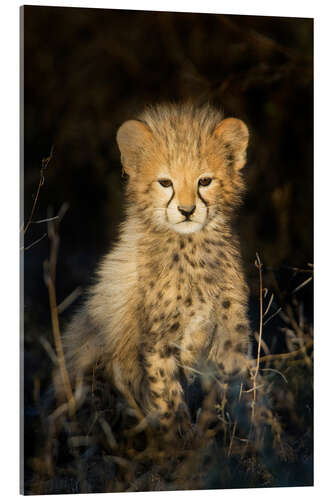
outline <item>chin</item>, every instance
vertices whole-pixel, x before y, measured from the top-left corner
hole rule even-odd
[[[187,221],[172,225],[172,229],[178,233],[183,234],[188,234],[197,232],[201,230],[203,226],[203,224],[198,222],[190,221]]]

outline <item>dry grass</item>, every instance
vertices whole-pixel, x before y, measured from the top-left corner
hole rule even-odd
[[[71,388],[62,349],[55,290],[55,274],[59,237],[57,229],[66,209],[62,209],[56,219],[49,217],[48,230],[51,245],[50,258],[45,265],[45,281],[48,289],[55,351],[49,346],[47,351],[59,367],[66,388],[67,402],[57,406],[57,393],[52,401],[53,408],[40,406],[43,434],[39,451],[31,463],[35,474],[27,489],[27,493],[111,492],[271,486],[299,484],[311,484],[312,435],[307,426],[311,415],[302,415],[303,407],[297,400],[304,397],[310,402],[309,385],[312,381],[312,329],[306,322],[301,305],[296,301],[297,290],[293,290],[293,301],[280,308],[271,294],[263,288],[263,265],[258,254],[255,262],[259,277],[259,332],[255,336],[257,340],[257,356],[249,364],[247,376],[229,381],[221,379],[214,367],[204,365],[195,370],[196,380],[191,386],[184,386],[186,399],[191,412],[191,421],[185,434],[175,428],[177,439],[171,443],[165,442],[156,421],[150,421],[131,408],[102,375],[97,365],[90,377]],[[273,353],[264,338],[264,326],[274,315],[269,313],[274,304],[285,325],[279,334],[285,337],[286,352]],[[300,463],[306,461],[305,467],[300,469]],[[36,380],[36,395],[40,388]]]

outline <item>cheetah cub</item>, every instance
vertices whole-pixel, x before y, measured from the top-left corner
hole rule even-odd
[[[66,360],[69,373],[78,379],[93,370],[96,365],[102,368],[104,374],[132,405],[136,405],[147,417],[155,415],[164,426],[169,425],[185,405],[181,379],[190,380],[203,360],[213,365],[224,377],[246,370],[250,327],[247,315],[248,290],[241,266],[239,244],[232,230],[233,211],[240,203],[244,185],[240,169],[245,165],[249,133],[245,123],[235,118],[223,119],[222,114],[211,106],[196,108],[191,105],[162,105],[147,109],[137,120],[126,121],[118,130],[117,139],[124,171],[128,174],[126,218],[122,225],[119,241],[101,263],[97,279],[82,310],[76,314],[65,335]]]

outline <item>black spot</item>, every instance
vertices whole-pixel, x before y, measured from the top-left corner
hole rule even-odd
[[[194,268],[195,267],[195,263],[189,258],[187,254],[184,254],[184,257],[185,259],[191,266],[192,267]]]
[[[176,397],[178,394],[178,390],[176,389],[172,389],[171,394],[172,397]]]
[[[188,345],[187,346],[187,350],[189,351],[193,351],[193,346],[194,345],[190,344]]]
[[[222,302],[222,306],[227,309],[229,308],[231,304],[230,300],[227,299]]]
[[[180,324],[181,323],[177,322],[175,323],[171,326],[170,331],[173,332],[177,330],[178,330],[178,329],[180,325]]]
[[[166,412],[163,414],[163,418],[168,419],[171,417],[171,413],[170,412]]]
[[[243,332],[247,330],[247,326],[244,324],[237,324],[236,327],[236,331],[239,332]]]
[[[150,281],[149,284],[150,287],[153,288],[155,283],[152,281]]]
[[[151,383],[155,383],[157,382],[157,378],[153,376],[149,376],[148,379]]]
[[[229,350],[231,348],[232,344],[231,340],[229,339],[227,340],[226,340],[224,344],[224,348],[225,350]]]
[[[161,291],[159,291],[157,295],[158,299],[161,300],[163,296],[163,292]]]
[[[165,301],[164,304],[165,307],[169,306],[171,302],[172,301],[168,299],[168,300]]]
[[[185,301],[186,308],[187,307],[188,307],[192,305],[192,299],[191,297],[187,297]]]
[[[223,314],[222,319],[227,320],[228,318],[229,317],[225,314]]]
[[[174,351],[173,347],[172,347],[169,345],[165,345],[161,352],[160,353],[160,357],[162,358],[166,358],[171,357]]]
[[[179,255],[176,253],[174,253],[173,256],[173,260],[174,262],[178,262],[179,260]]]
[[[151,396],[155,399],[156,399],[160,398],[160,394],[159,394],[155,391],[151,391]]]
[[[152,353],[152,354],[156,352],[154,346],[150,345],[152,346],[147,346],[145,350],[147,351],[145,352],[151,353]]]
[[[165,314],[163,313],[161,313],[160,318],[160,319],[162,322],[165,318]]]
[[[184,270],[182,266],[179,267],[179,272],[182,273],[184,272]]]
[[[160,368],[159,371],[160,376],[163,377],[165,376],[165,372],[163,368]]]
[[[180,240],[180,249],[184,249],[185,245],[185,244],[184,240]]]
[[[191,318],[192,317],[195,315],[195,311],[191,311],[190,314]]]
[[[204,276],[204,281],[209,284],[213,283],[214,280],[213,277],[209,276]]]
[[[181,295],[177,295],[177,300],[181,300],[182,296]]]
[[[190,236],[189,236],[188,240],[191,244],[193,242],[193,238]]]
[[[244,353],[245,351],[245,346],[243,344],[239,343],[238,343],[235,348],[236,351],[240,353]]]

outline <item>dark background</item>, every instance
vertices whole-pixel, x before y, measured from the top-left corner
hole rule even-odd
[[[28,221],[39,180],[42,161],[54,146],[53,158],[44,173],[45,181],[40,193],[34,220],[46,219],[50,206],[56,214],[64,202],[69,203],[69,209],[60,225],[60,244],[56,284],[59,303],[77,287],[89,284],[98,260],[107,251],[117,235],[117,228],[122,216],[124,183],[115,138],[116,130],[124,120],[135,117],[145,105],[162,101],[180,101],[190,98],[199,104],[209,101],[223,109],[226,115],[243,119],[250,128],[249,160],[244,172],[248,187],[246,199],[239,215],[239,226],[245,265],[249,278],[254,306],[257,302],[257,272],[253,264],[257,250],[265,266],[265,286],[274,289],[277,283],[284,290],[301,283],[290,271],[290,266],[305,267],[313,261],[313,23],[310,19],[148,12],[42,7],[23,7],[24,71],[24,218]],[[38,429],[34,411],[37,386],[42,394],[49,381],[50,361],[40,342],[41,335],[52,342],[47,290],[43,278],[43,261],[49,257],[49,241],[45,238],[24,253],[25,367],[26,429],[26,457],[33,455]],[[26,234],[26,247],[46,233],[46,224],[32,224]],[[306,316],[312,318],[312,291],[302,290]],[[61,325],[72,312],[71,307],[61,318]]]

